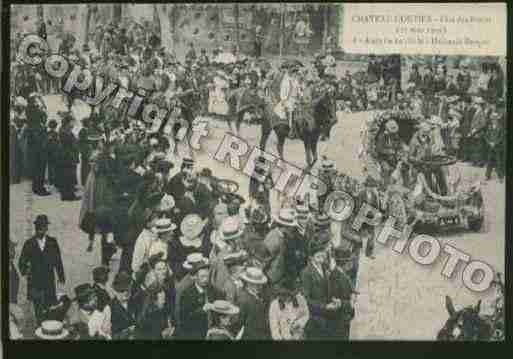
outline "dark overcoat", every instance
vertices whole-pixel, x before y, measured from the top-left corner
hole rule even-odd
[[[27,300],[39,299],[51,304],[56,302],[56,295],[55,272],[60,281],[64,282],[65,278],[64,269],[61,256],[60,248],[56,239],[46,235],[46,243],[42,252],[35,236],[25,242],[23,246],[18,265],[20,272],[23,276],[27,276]]]

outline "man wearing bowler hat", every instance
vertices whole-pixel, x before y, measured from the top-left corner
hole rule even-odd
[[[328,260],[328,244],[321,240],[315,239],[310,242],[309,249],[309,261],[306,267],[301,274],[301,280],[303,293],[307,301],[310,313],[310,322],[305,329],[308,339],[326,339],[330,336],[329,329],[329,321],[338,308],[338,302],[330,298],[329,287],[329,274],[326,269]]]
[[[339,340],[349,340],[350,328],[350,323],[354,316],[353,299],[353,294],[356,294],[351,280],[348,274],[352,269],[353,265],[353,252],[349,249],[345,249],[341,247],[336,247],[333,252],[336,265],[334,270],[330,273],[329,280],[329,296],[334,299],[339,305],[333,316],[333,320],[328,321],[329,327],[328,332],[335,338]]]
[[[27,277],[27,299],[33,302],[36,319],[39,325],[44,319],[44,313],[49,307],[57,302],[56,294],[55,273],[56,271],[59,283],[62,287],[65,282],[65,275],[59,246],[56,239],[47,235],[49,222],[47,215],[38,215],[34,223],[36,234],[24,243],[18,265],[21,275]]]
[[[125,272],[119,272],[115,277],[112,286],[115,293],[115,297],[111,302],[111,329],[113,339],[133,339],[136,324],[137,306],[133,290],[133,281],[131,276]]]

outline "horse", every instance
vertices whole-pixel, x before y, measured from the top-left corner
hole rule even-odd
[[[452,300],[448,295],[445,299],[446,301],[445,305],[449,315],[449,317],[442,329],[438,332],[436,337],[438,341],[484,341],[491,340],[494,334],[493,325],[488,321],[480,316],[481,300],[479,300],[475,306],[469,306],[457,311],[455,309]]]
[[[336,118],[336,103],[333,95],[331,91],[327,91],[315,93],[313,87],[307,87],[295,113],[294,125],[298,138],[302,140],[305,149],[306,161],[308,168],[312,168],[318,160],[318,144],[321,136],[328,137],[334,122],[329,120]],[[265,145],[273,129],[276,134],[278,140],[277,147],[280,158],[284,160],[284,145],[291,129],[287,121],[280,118],[274,111],[274,107],[277,102],[278,96],[271,95],[271,100],[266,101],[259,120],[261,127],[261,136],[259,145],[261,149],[265,149]]]

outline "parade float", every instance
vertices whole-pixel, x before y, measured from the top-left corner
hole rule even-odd
[[[360,158],[364,164],[364,174],[373,178],[382,185],[383,194],[387,199],[388,215],[395,216],[401,223],[411,223],[413,219],[417,218],[417,225],[425,227],[425,230],[434,231],[448,227],[459,227],[463,226],[472,231],[480,231],[484,221],[484,204],[479,181],[466,180],[462,178],[457,165],[457,159],[445,152],[440,133],[440,124],[430,123],[433,146],[438,146],[438,150],[433,152],[432,157],[425,157],[420,160],[415,160],[408,155],[408,147],[421,122],[428,121],[420,117],[414,116],[410,111],[392,110],[388,110],[374,113],[369,119],[362,130],[362,147],[360,151]],[[383,131],[388,120],[394,120],[398,125],[398,136],[405,145],[407,150],[397,153],[397,166],[391,174],[390,178],[386,178],[376,151],[376,140]],[[437,182],[441,180],[445,181],[446,193],[442,193]],[[441,174],[441,179],[434,176],[435,171]]]

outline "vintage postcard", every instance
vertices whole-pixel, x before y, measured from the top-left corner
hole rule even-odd
[[[9,121],[4,121],[8,142],[9,230],[9,291],[2,296],[9,304],[9,339],[14,340],[224,340],[363,341],[367,340],[504,341],[505,333],[506,88],[507,10],[505,3],[173,3],[11,4],[3,7],[11,26],[3,41],[10,42],[9,75]]]

